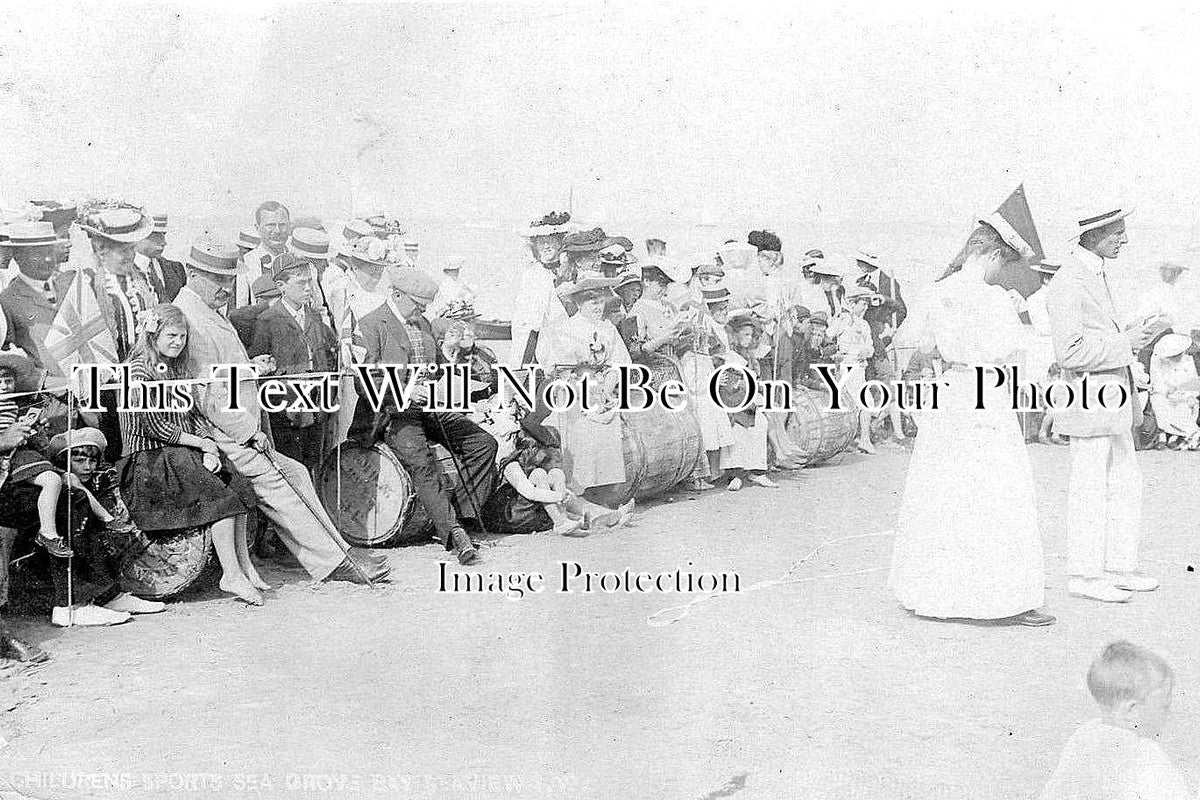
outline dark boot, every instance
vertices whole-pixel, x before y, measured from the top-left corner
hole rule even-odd
[[[452,530],[450,538],[450,543],[457,556],[460,564],[465,565],[470,565],[476,563],[480,557],[478,551],[469,536],[462,527],[457,527]]]
[[[45,663],[49,658],[48,654],[37,645],[20,640],[5,630],[0,635],[0,656],[23,663]]]

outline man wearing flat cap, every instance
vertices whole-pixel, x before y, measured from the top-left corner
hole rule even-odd
[[[270,355],[275,361],[275,374],[288,375],[333,371],[336,366],[336,338],[319,313],[310,306],[314,295],[314,271],[310,263],[286,252],[276,259],[271,276],[281,294],[280,299],[261,313],[256,322],[254,338],[248,352],[251,357]],[[329,414],[323,411],[284,411],[270,414],[271,428],[277,450],[314,471],[322,459]]]
[[[361,580],[349,558],[374,580],[383,580],[389,571],[385,560],[367,551],[351,548],[349,556],[345,555],[347,546],[322,506],[307,470],[300,463],[274,450],[257,398],[256,381],[251,377],[240,382],[236,388],[240,409],[231,411],[227,371],[218,369],[215,382],[198,385],[196,405],[203,427],[235,469],[250,481],[263,514],[274,523],[279,538],[315,580]],[[187,263],[188,279],[175,301],[189,321],[189,372],[207,378],[214,366],[255,363],[268,372],[273,360],[266,354],[251,360],[229,321],[221,314],[233,292],[240,254],[235,244],[205,237],[193,244]]]
[[[1072,459],[1068,499],[1068,590],[1071,594],[1108,602],[1127,602],[1135,591],[1154,591],[1159,581],[1140,573],[1138,555],[1141,527],[1142,476],[1135,455],[1133,428],[1142,417],[1130,370],[1137,352],[1162,331],[1161,319],[1144,319],[1126,328],[1115,310],[1111,286],[1114,263],[1127,239],[1126,220],[1133,207],[1117,204],[1080,217],[1073,235],[1074,247],[1045,290],[1055,356],[1065,376],[1073,382],[1077,395],[1083,390],[1082,378],[1089,378],[1086,409],[1080,402],[1055,414],[1054,431],[1069,436]],[[1127,394],[1126,402],[1116,408],[1116,393],[1123,388]],[[1097,396],[1102,389],[1110,400],[1108,409],[1101,406]]]
[[[360,399],[353,435],[366,438],[368,425],[372,439],[378,436],[391,448],[411,477],[418,498],[425,509],[446,549],[455,551],[461,564],[473,564],[480,558],[460,518],[480,520],[480,509],[495,488],[497,477],[495,458],[498,446],[494,438],[460,413],[428,411],[423,406],[429,390],[419,386],[409,407],[400,408],[392,395],[376,414]],[[365,350],[365,364],[410,365],[413,370],[421,365],[446,363],[445,356],[436,345],[430,324],[422,313],[437,294],[437,284],[425,273],[413,267],[390,267],[389,272],[390,296],[387,302],[367,315],[360,323],[361,342]],[[452,453],[463,484],[465,496],[452,498],[442,484],[438,464],[430,444],[440,444]],[[375,385],[383,385],[384,376],[376,370]]]
[[[162,257],[167,242],[168,214],[161,212],[151,214],[153,226],[151,234],[136,245],[135,264],[141,273],[146,276],[160,302],[172,302],[186,281],[186,273],[182,264]]]

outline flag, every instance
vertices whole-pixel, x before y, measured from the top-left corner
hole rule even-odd
[[[86,277],[88,273],[79,270],[44,340],[44,350],[47,354],[47,366],[58,365],[62,375],[70,377],[73,366],[83,364],[114,364],[119,361],[115,341],[103,317],[91,283]],[[86,377],[82,373],[79,377],[81,390],[86,387]]]

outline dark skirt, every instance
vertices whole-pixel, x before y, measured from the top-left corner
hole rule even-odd
[[[502,481],[485,503],[481,511],[482,522],[489,533],[527,534],[553,529],[553,522],[542,504],[530,500],[522,496],[507,481]]]
[[[220,472],[214,473],[204,468],[202,451],[189,447],[170,445],[161,448],[136,452],[123,459],[116,465],[122,495],[134,523],[144,532],[176,530],[202,526],[247,512],[256,506],[256,499],[250,482],[234,469],[222,455]]]

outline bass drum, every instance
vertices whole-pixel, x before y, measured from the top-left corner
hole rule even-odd
[[[346,441],[330,452],[317,471],[315,483],[320,500],[346,541],[354,546],[375,548],[429,540],[429,519],[415,496],[410,478],[392,450],[381,442],[366,450],[355,441]]]
[[[816,465],[844,452],[853,446],[858,434],[857,412],[851,411],[830,411],[829,395],[822,391],[796,385],[792,395],[793,409],[788,415],[785,426],[788,441],[797,460],[804,465]]]
[[[199,590],[216,583],[220,570],[213,547],[209,526],[196,527],[148,534],[132,526],[126,531],[106,531],[101,534],[102,545],[116,566],[123,589],[143,598],[161,600],[175,597],[193,589]],[[248,543],[252,550],[258,537],[253,513],[249,515]]]

